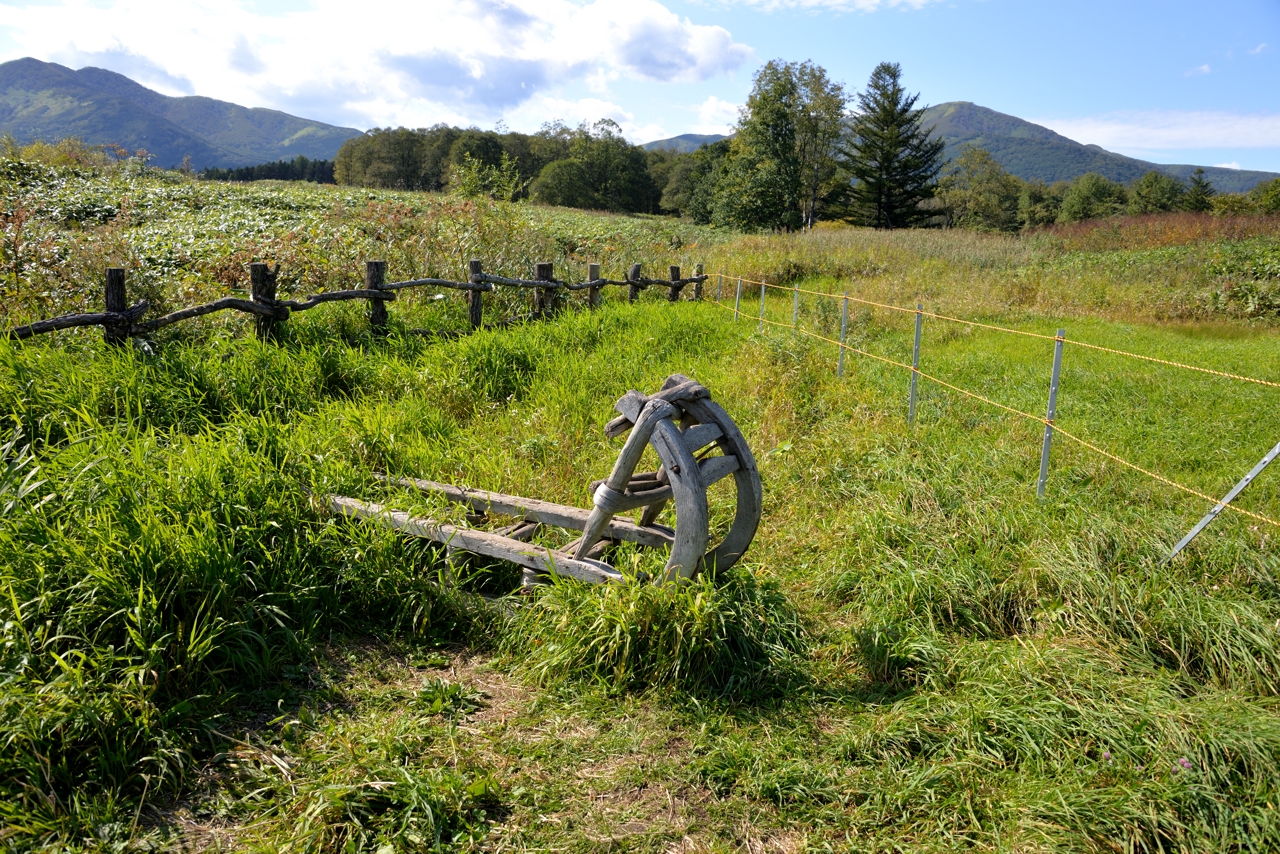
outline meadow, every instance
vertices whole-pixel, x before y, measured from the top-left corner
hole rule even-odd
[[[387,257],[390,276],[459,275],[472,255],[503,275],[528,275],[538,260],[575,273],[588,263],[707,266],[707,302],[670,304],[652,290],[632,306],[614,289],[594,313],[576,295],[555,319],[525,324],[520,296],[501,303],[504,324],[461,337],[465,308],[456,295],[393,302],[390,334],[372,338],[362,305],[331,305],[288,320],[277,343],[257,342],[246,319],[226,314],[175,326],[145,346],[114,351],[89,329],[0,344],[0,627],[0,843],[6,850],[487,851],[1271,851],[1280,846],[1280,561],[1273,527],[1228,511],[1171,564],[1167,552],[1208,507],[1068,441],[1055,443],[1046,500],[1035,501],[1042,426],[925,381],[916,424],[906,425],[907,373],[849,352],[839,378],[831,345],[756,321],[759,293],[749,288],[738,321],[731,310],[737,275],[1027,330],[1280,382],[1280,222],[1179,216],[1109,221],[1021,236],[821,228],[811,234],[746,236],[656,218],[607,216],[425,195],[262,184],[243,187],[125,169],[104,173],[5,163],[6,324],[97,306],[105,266],[126,266],[140,293],[169,309],[245,287],[247,261],[280,261],[282,290],[301,294],[355,281],[365,257]],[[588,481],[607,473],[620,445],[602,435],[614,400],[629,388],[652,391],[673,371],[699,379],[739,423],[758,457],[765,491],[763,524],[744,562],[721,578],[678,587],[560,583],[515,600],[516,572],[475,562],[449,570],[440,551],[376,527],[334,520],[318,497],[337,491],[440,517],[456,512],[378,483],[375,472],[401,473],[588,506]],[[1067,346],[1057,423],[1118,455],[1200,491],[1220,495],[1275,443],[1276,389]],[[1053,343],[932,318],[925,324],[922,369],[1021,411],[1043,413]],[[910,359],[912,316],[854,304],[848,343],[899,362]],[[829,338],[839,333],[839,301],[802,294],[800,325]],[[1269,471],[1240,498],[1241,506],[1276,517],[1280,480]],[[792,294],[766,294],[766,318],[790,323]],[[640,571],[661,558],[635,551],[618,561]]]

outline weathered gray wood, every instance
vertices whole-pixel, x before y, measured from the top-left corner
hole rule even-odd
[[[128,306],[126,289],[125,270],[121,268],[109,268],[106,270],[104,304],[107,315],[120,315],[127,310]],[[109,345],[119,347],[127,343],[129,338],[129,323],[104,323],[103,328],[104,341]]]
[[[622,580],[621,573],[600,562],[573,558],[566,554],[526,543],[496,534],[437,522],[430,519],[411,516],[408,512],[391,510],[379,504],[331,494],[329,501],[331,511],[350,517],[378,521],[406,534],[430,539],[453,548],[511,562],[530,569],[562,575],[593,583]]]
[[[497,529],[493,533],[522,542],[529,542],[543,526],[539,523],[522,521]],[[568,549],[561,549],[567,553],[570,553]]]
[[[476,289],[470,292],[468,296],[468,314],[469,324],[472,330],[481,329],[483,322],[482,290]],[[469,263],[469,277],[472,283],[476,285],[488,284],[479,280],[483,274],[482,263],[479,259],[472,259]]]
[[[553,314],[553,300],[552,291],[547,288],[537,288],[535,292],[535,312],[539,317]],[[554,264],[547,262],[540,262],[535,265],[535,281],[550,282],[554,280]]]
[[[630,302],[634,303],[638,298],[642,285],[640,284],[642,264],[633,264],[630,269],[628,274],[629,290],[628,298]]]
[[[698,462],[704,486],[708,486],[737,471],[740,466],[737,457],[729,455],[710,457]]]
[[[680,275],[680,267],[676,265],[672,265],[669,269],[670,283],[668,295],[668,302],[674,302],[678,301],[683,284]]]
[[[697,264],[695,269],[694,296],[694,301],[701,301],[703,297],[703,282],[705,278],[703,274],[703,264]]]
[[[226,297],[208,304],[182,309],[152,320],[133,324],[132,333],[140,333],[151,332],[180,321],[213,313],[223,310],[230,309],[252,314],[257,316],[282,320],[288,317],[290,309],[277,303],[268,305],[233,297]]]
[[[593,310],[599,307],[601,287],[600,285],[592,285],[588,290],[588,308]],[[588,268],[588,280],[595,283],[601,279],[601,265],[597,263],[591,263]]]
[[[685,442],[691,451],[695,453],[723,436],[723,432],[718,425],[712,423],[708,424],[697,424],[685,430],[683,434]]]
[[[727,413],[714,401],[707,399],[694,399],[680,403],[686,410],[703,423],[715,423],[726,433],[720,443],[727,457],[737,459],[738,466],[733,473],[735,481],[736,495],[735,516],[723,540],[705,556],[703,567],[713,573],[726,570],[737,562],[745,552],[753,539],[761,518],[762,510],[762,489],[757,465],[744,437]]]
[[[252,302],[271,308],[277,308],[276,299],[278,265],[274,272],[266,263],[256,262],[250,264],[251,292]],[[261,340],[269,340],[274,338],[277,319],[282,320],[276,311],[269,312],[254,312],[257,316],[255,323],[257,336]],[[288,317],[286,309],[284,317]]]
[[[148,302],[143,300],[123,312],[116,313],[100,312],[96,313],[64,315],[13,328],[2,334],[12,339],[23,340],[34,336],[64,329],[90,326],[121,325],[130,326],[136,319],[144,314],[148,307]]]
[[[654,524],[669,502],[671,497],[670,495],[662,499],[649,503],[637,520],[637,524],[644,527]],[[655,475],[659,484],[670,492],[669,480],[664,469],[660,467]]]
[[[612,420],[606,425],[605,432],[606,437],[613,438],[621,435],[631,429],[633,421],[648,400],[655,398],[671,402],[679,402],[683,405],[686,401],[709,397],[709,392],[699,384],[686,378],[684,383],[663,389],[650,397],[634,390],[628,391],[615,405],[615,410],[622,414],[618,417]]]
[[[366,262],[365,279],[365,289],[374,291],[381,290],[385,280],[386,262],[381,260],[370,260]],[[372,329],[376,333],[384,332],[388,323],[388,313],[384,302],[380,300],[370,302],[370,321]]]
[[[582,531],[590,514],[589,510],[529,498],[466,488],[414,478],[387,478],[379,477],[387,482],[429,493],[440,494],[452,502],[470,507],[479,511],[508,515],[556,527]],[[663,528],[642,528],[623,520],[613,519],[605,529],[604,536],[615,540],[633,542],[648,547],[666,547],[672,544],[673,536]]]
[[[682,439],[678,427],[669,419],[664,419],[656,425],[651,441],[663,464],[672,490],[676,511],[675,539],[666,566],[667,581],[692,577],[700,570],[709,540],[709,512],[706,491],[697,463]]]
[[[474,283],[432,278],[422,278],[397,282],[383,283],[381,290],[386,291],[428,286],[439,287],[470,291],[490,291],[494,289],[492,284],[485,282]]]
[[[631,508],[624,492],[653,432],[660,422],[670,419],[675,410],[666,401],[652,401],[642,410],[616,461],[606,482],[598,487],[593,497],[594,505],[583,531],[576,554],[582,556],[597,542],[609,521],[615,514]]]
[[[277,300],[276,305],[282,307],[290,312],[295,311],[304,311],[324,303],[330,302],[356,300],[366,300],[382,302],[396,300],[396,294],[385,290],[353,289],[349,290],[324,292],[312,295],[304,300]]]

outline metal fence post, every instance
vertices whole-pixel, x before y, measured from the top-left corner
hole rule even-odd
[[[795,286],[793,298],[793,329],[798,330],[798,316],[800,291],[797,283]]]
[[[1059,329],[1056,337],[1050,389],[1037,492],[1037,498],[1043,500],[1048,473],[1053,425],[1056,413],[1056,399],[1059,386],[1061,364],[1065,329]]]
[[[723,280],[723,274],[718,274],[717,298],[717,302],[722,302]]]
[[[915,319],[915,329],[911,378],[910,383],[909,406],[908,423],[912,424],[915,418],[917,403],[918,370],[921,345],[922,329],[922,304],[918,303]]]
[[[737,290],[735,299],[734,316],[736,322],[739,318],[743,282],[742,277],[738,277]]]
[[[847,290],[845,291],[843,301],[841,326],[840,341],[837,370],[837,377],[843,377],[843,368],[847,327],[849,298]]]
[[[1277,443],[1212,509],[1176,544],[1166,561],[1171,561],[1206,527],[1274,460],[1280,455],[1280,443]]]
[[[762,282],[760,285],[760,310],[758,328],[758,332],[763,332],[764,326],[765,299],[766,293],[766,285]]]

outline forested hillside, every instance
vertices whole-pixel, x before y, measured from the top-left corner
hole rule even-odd
[[[1042,126],[968,102],[949,102],[927,108],[924,114],[924,125],[934,129],[934,135],[946,141],[948,157],[955,158],[966,145],[988,150],[1006,171],[1025,181],[1042,181],[1049,183],[1074,180],[1089,172],[1096,172],[1113,181],[1129,183],[1153,170],[1185,180],[1199,168],[1203,168],[1206,177],[1222,192],[1241,193],[1280,176],[1276,173],[1215,167],[1157,164],[1110,152],[1096,145],[1081,144]]]
[[[94,144],[121,146],[131,151],[146,150],[160,167],[176,167],[185,162],[192,168],[237,167],[302,156],[312,159],[332,159],[344,141],[361,133],[355,129],[338,127],[272,110],[246,107],[205,97],[169,97],[147,88],[122,75],[98,68],[71,69],[57,64],[26,58],[0,64],[0,132],[10,133],[18,142],[49,141],[72,137]]]

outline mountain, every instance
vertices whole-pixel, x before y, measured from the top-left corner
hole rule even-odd
[[[678,153],[688,153],[696,150],[704,145],[710,144],[728,138],[728,135],[708,134],[684,134],[675,137],[648,142],[639,146],[645,150],[663,150]]]
[[[1128,183],[1153,169],[1183,179],[1194,172],[1197,166],[1157,164],[1110,152],[1096,145],[1081,144],[1042,126],[968,102],[948,102],[928,108],[924,114],[923,127],[934,127],[933,135],[947,141],[946,157],[956,157],[966,144],[986,148],[1007,171],[1025,180],[1039,179],[1049,183],[1073,179],[1088,172],[1097,172],[1112,180]],[[1207,177],[1221,192],[1245,192],[1260,183],[1280,177],[1278,173],[1201,166]]]
[[[155,156],[154,164],[167,167],[179,165],[185,156],[190,156],[193,168],[243,166],[304,156],[310,159],[332,159],[344,140],[361,135],[361,131],[295,117],[275,110],[251,108],[200,96],[169,97],[147,88],[122,75],[100,68],[71,69],[57,64],[26,58],[0,64],[0,132],[11,132],[19,142],[77,136],[92,144],[117,144],[134,151],[142,147]]]

